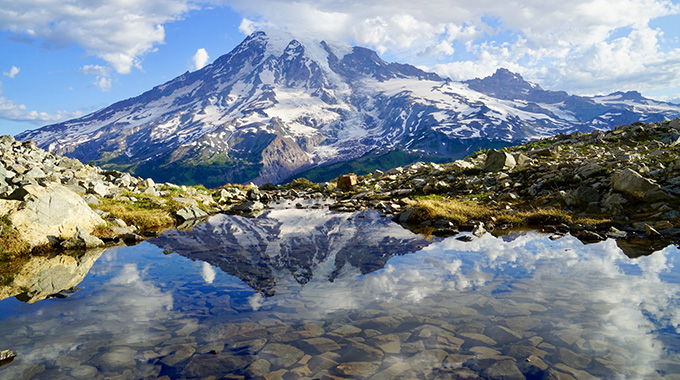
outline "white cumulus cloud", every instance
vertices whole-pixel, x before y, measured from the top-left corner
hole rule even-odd
[[[100,88],[101,90],[106,92],[111,90],[112,85],[110,75],[110,69],[107,67],[99,65],[85,65],[79,69],[80,74],[86,76],[94,76],[95,78],[92,84]]]
[[[0,83],[0,119],[23,122],[28,122],[37,125],[43,125],[51,123],[56,123],[65,120],[82,116],[84,114],[79,111],[67,111],[59,110],[52,113],[42,111],[30,110],[25,104],[19,104],[15,101],[2,96],[2,83]]]
[[[12,66],[8,72],[3,72],[4,75],[10,78],[14,78],[20,72],[20,68],[15,66]]]
[[[680,4],[667,0],[530,0],[519,2],[501,2],[494,0],[433,0],[426,2],[399,0],[356,1],[352,0],[300,0],[293,2],[285,0],[224,0],[244,17],[240,30],[245,34],[263,25],[273,25],[297,33],[351,42],[373,48],[393,59],[427,67],[453,79],[465,79],[492,74],[500,66],[516,71],[546,87],[584,93],[629,87],[640,89],[680,86],[680,48],[663,45],[663,30],[650,26],[653,20],[680,14]],[[678,45],[677,39],[665,42]]]
[[[179,19],[182,15],[197,7],[187,0],[117,0],[103,1],[73,0],[65,3],[59,0],[24,0],[20,1],[0,0],[0,29],[56,46],[76,44],[84,48],[87,53],[105,60],[119,73],[129,73],[133,67],[141,67],[140,57],[152,51],[156,45],[164,42],[165,32],[163,24]]]
[[[204,48],[199,48],[196,52],[192,58],[192,66],[193,70],[199,70],[206,66],[208,63],[210,58],[207,52]]]

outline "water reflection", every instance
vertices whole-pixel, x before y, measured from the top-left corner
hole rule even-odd
[[[78,284],[83,280],[92,266],[102,253],[104,249],[94,249],[89,251],[70,254],[61,254],[49,256],[33,256],[20,263],[13,273],[7,274],[7,279],[0,286],[0,301],[9,297],[14,297],[26,303],[31,303],[55,296],[65,296],[73,292]]]
[[[258,220],[219,215],[189,231],[175,231],[148,244],[105,251],[82,283],[83,290],[66,299],[48,300],[30,305],[8,299],[0,303],[2,345],[17,351],[17,360],[0,369],[0,378],[102,378],[118,376],[125,378],[199,378],[232,375],[248,378],[321,378],[326,375],[356,378],[388,379],[401,378],[497,378],[676,379],[680,369],[680,280],[678,248],[669,246],[651,255],[630,260],[613,240],[587,245],[570,236],[554,241],[539,233],[516,233],[498,238],[488,234],[469,243],[454,239],[426,240],[370,212],[352,215],[316,210],[270,210]]]
[[[218,215],[188,231],[176,230],[148,242],[194,260],[200,260],[239,278],[266,297],[274,295],[278,284],[294,280],[297,284],[304,285],[317,278],[332,282],[347,266],[357,268],[360,273],[365,274],[382,268],[392,256],[415,252],[430,243],[421,236],[413,233],[371,211],[354,214],[331,213],[326,209],[299,210],[294,208],[280,208],[267,211],[261,218],[248,218],[230,215]],[[205,279],[211,278],[211,266],[205,267]]]

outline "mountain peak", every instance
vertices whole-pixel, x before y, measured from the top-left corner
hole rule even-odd
[[[200,70],[184,74],[141,95],[117,103],[89,115],[21,134],[18,138],[35,141],[39,146],[86,161],[100,162],[110,168],[135,168],[135,174],[165,181],[219,186],[225,183],[278,182],[311,168],[369,157],[368,152],[405,152],[404,161],[424,156],[455,157],[488,141],[507,143],[564,131],[597,129],[641,120],[656,121],[680,114],[680,108],[646,101],[636,109],[637,101],[575,97],[563,92],[546,91],[504,68],[498,69],[492,76],[460,83],[445,80],[408,64],[388,63],[372,50],[271,29],[255,31],[235,48]]]

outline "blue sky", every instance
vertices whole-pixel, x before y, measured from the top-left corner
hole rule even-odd
[[[94,2],[87,0],[0,0],[0,134],[12,134],[86,114],[120,100],[138,95],[189,70],[194,70],[229,52],[249,33],[260,27],[276,27],[320,39],[337,40],[376,49],[385,60],[409,63],[457,80],[491,75],[498,67],[505,67],[548,89],[588,95],[624,90],[639,90],[647,97],[680,102],[680,0],[532,0],[499,2],[495,0],[434,0],[423,2],[400,0],[297,0],[105,0]]]

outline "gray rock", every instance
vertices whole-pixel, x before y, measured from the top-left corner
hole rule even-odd
[[[625,238],[627,237],[627,233],[618,229],[614,227],[609,227],[611,228],[607,231],[606,236],[610,238]]]
[[[648,202],[655,202],[668,199],[668,195],[662,191],[660,186],[652,180],[645,178],[638,173],[628,168],[614,172],[611,178],[611,188],[620,192]]]
[[[63,248],[68,249],[87,249],[99,247],[104,245],[104,242],[97,237],[93,236],[80,226],[76,226],[76,234],[69,239],[65,241],[61,244]]]
[[[100,199],[95,196],[91,194],[87,194],[82,197],[85,202],[89,205],[94,206],[101,205],[102,203]]]
[[[193,206],[188,206],[184,207],[176,212],[175,215],[182,221],[188,221],[192,220],[205,218],[209,216],[206,212],[202,210],[197,206],[191,205]]]
[[[270,372],[271,363],[263,359],[258,359],[247,367],[245,372],[249,376],[254,378],[264,376]]]
[[[484,227],[484,223],[480,222],[474,228],[472,232],[473,235],[479,238],[480,238],[487,232],[485,228]]]
[[[91,379],[97,377],[99,372],[97,368],[92,366],[86,365],[82,365],[75,368],[71,371],[71,376],[77,379]]]
[[[23,175],[34,179],[38,179],[45,178],[46,176],[45,172],[38,167],[33,167]]]
[[[45,188],[29,188],[30,195],[21,204],[18,211],[10,214],[9,219],[21,234],[23,239],[32,247],[50,243],[49,236],[65,239],[72,237],[77,231],[77,225],[89,232],[94,230],[97,226],[106,225],[105,221],[94,212],[81,197],[65,187],[57,184],[52,184]]]
[[[474,164],[470,162],[462,160],[455,160],[451,165],[451,167],[455,170],[463,170],[470,169],[474,168]]]
[[[594,202],[599,202],[600,198],[599,191],[593,187],[589,186],[580,186],[576,191],[576,195],[578,199],[581,204],[586,204]]]
[[[264,204],[258,201],[248,201],[231,207],[231,211],[235,211],[247,213],[252,213],[264,210]]]
[[[88,193],[97,195],[101,197],[105,197],[109,192],[107,187],[104,183],[100,182],[95,182],[90,187],[89,186]]]
[[[337,373],[343,376],[348,376],[358,378],[368,378],[376,373],[380,366],[380,362],[345,362],[338,365],[335,369]]]
[[[312,353],[318,353],[318,354],[326,352],[335,351],[339,350],[342,347],[334,341],[330,339],[321,337],[306,339],[301,342],[302,348],[304,348],[305,352]]]
[[[510,360],[504,360],[499,362],[498,362],[483,370],[481,374],[484,378],[494,380],[525,380],[525,376],[521,373],[514,362]]]
[[[514,157],[509,153],[492,149],[487,153],[487,157],[485,162],[484,171],[495,172],[510,170],[516,166],[516,162]]]
[[[522,167],[530,165],[533,163],[533,159],[527,156],[522,153],[518,153],[514,155],[513,156],[518,166]]]
[[[605,196],[602,205],[605,209],[613,215],[620,215],[623,213],[624,205],[629,201],[624,197],[618,193],[611,192]]]
[[[193,198],[181,197],[173,197],[172,200],[182,205],[189,206],[198,206],[198,202],[194,199]]]
[[[276,343],[270,343],[261,350],[259,356],[267,360],[276,366],[285,368],[289,367],[300,360],[305,354],[301,350],[289,345]]]
[[[117,372],[126,367],[134,367],[136,363],[134,357],[136,351],[128,347],[114,347],[102,355],[99,360],[99,366],[104,370]]]
[[[7,350],[1,350],[0,353],[0,361],[2,361],[13,358],[17,355],[16,354],[13,350],[5,349]]]

